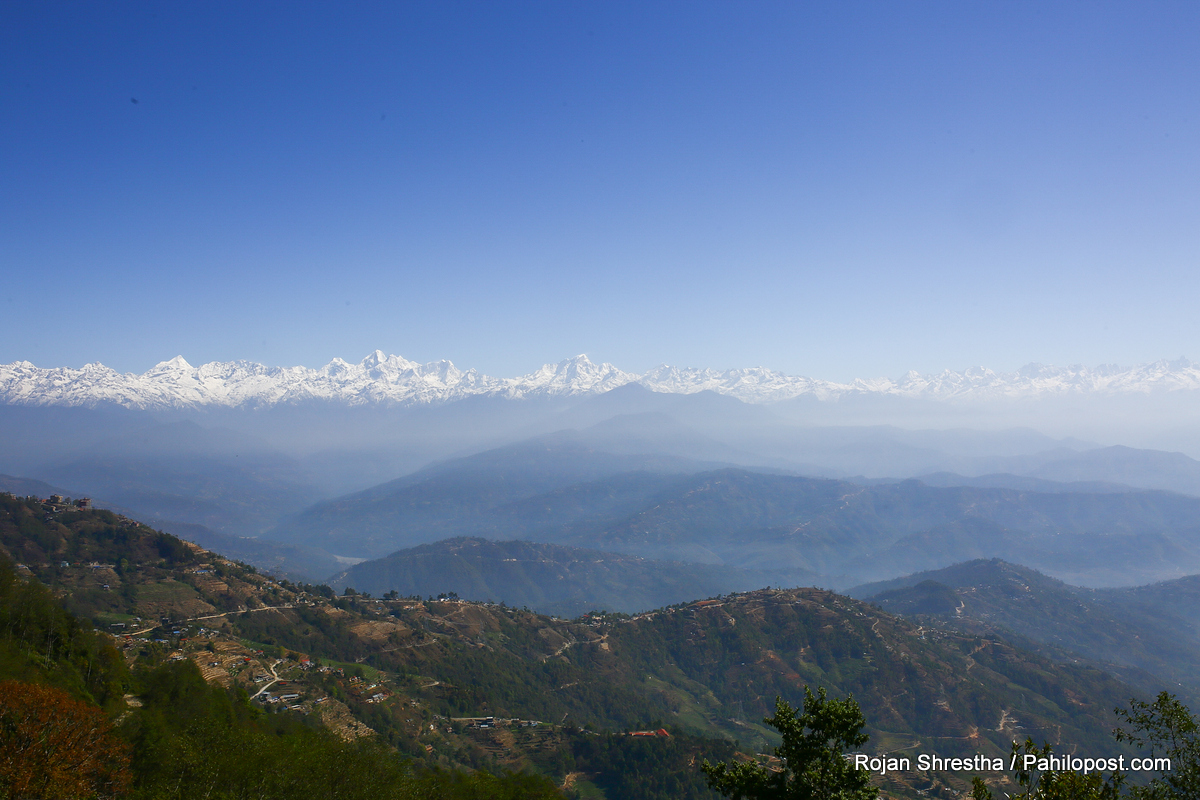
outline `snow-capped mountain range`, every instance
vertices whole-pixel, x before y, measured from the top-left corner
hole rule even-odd
[[[899,379],[879,378],[840,383],[789,375],[763,368],[718,370],[661,366],[641,375],[625,372],[608,363],[596,364],[583,354],[517,378],[497,378],[458,368],[446,360],[421,364],[377,350],[356,364],[337,359],[318,369],[303,367],[270,367],[246,361],[214,362],[194,367],[181,356],[160,363],[143,374],[121,373],[97,363],[78,368],[39,368],[25,360],[0,366],[0,403],[14,405],[98,406],[114,404],[130,408],[252,407],[320,400],[356,405],[381,404],[405,406],[447,402],[477,395],[511,398],[588,396],[636,382],[655,392],[687,394],[708,390],[752,403],[770,403],[806,396],[829,402],[856,395],[884,395],[933,400],[984,400],[1088,394],[1143,393],[1200,389],[1200,367],[1185,359],[1155,362],[1130,368],[1029,365],[1013,373],[998,373],[983,367],[925,375],[911,372]]]

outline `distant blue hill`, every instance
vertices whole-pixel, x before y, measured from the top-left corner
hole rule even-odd
[[[748,571],[713,565],[648,560],[624,554],[522,541],[491,541],[479,538],[458,537],[399,551],[384,558],[360,563],[332,577],[328,583],[340,592],[347,586],[379,596],[393,590],[402,596],[435,596],[452,593],[465,600],[502,602],[571,618],[592,609],[634,613],[699,598],[778,585],[801,585],[811,576],[798,571]]]

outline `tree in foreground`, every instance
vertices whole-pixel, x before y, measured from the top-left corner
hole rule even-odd
[[[783,742],[774,752],[782,761],[782,769],[776,771],[758,763],[704,763],[702,767],[711,787],[734,800],[876,800],[879,791],[871,786],[869,771],[855,767],[845,756],[846,751],[859,749],[869,738],[864,732],[865,719],[858,704],[849,696],[842,700],[829,700],[823,687],[815,695],[806,685],[802,714],[781,698],[776,699],[775,715],[763,721],[780,732]]]
[[[1011,800],[1120,800],[1124,777],[1119,773],[1114,773],[1106,778],[1098,772],[1084,773],[1070,770],[1056,771],[1045,771],[1024,767],[1027,755],[1038,761],[1049,758],[1052,754],[1052,746],[1045,742],[1040,749],[1031,738],[1027,738],[1023,745],[1013,741],[1011,763],[1017,765],[1013,777],[1018,787],[1018,792],[1003,795]],[[971,800],[994,800],[993,796],[981,778],[974,777]]]
[[[1183,704],[1167,692],[1162,692],[1153,703],[1131,699],[1129,710],[1117,709],[1116,713],[1126,726],[1114,732],[1116,739],[1133,745],[1154,758],[1165,762],[1160,774],[1143,786],[1128,786],[1120,772],[1106,777],[1096,772],[1084,773],[1069,770],[1040,772],[1032,769],[1017,768],[1013,776],[1020,793],[1005,795],[1014,800],[1152,800],[1197,800],[1200,796],[1200,723]],[[1027,754],[1039,759],[1051,755],[1051,747],[1046,743],[1039,749],[1030,738],[1023,745],[1013,744],[1013,764],[1023,764]],[[975,777],[971,800],[993,800],[993,796],[980,777]]]
[[[1128,727],[1115,731],[1116,740],[1130,743],[1135,746],[1149,750],[1153,757],[1168,758],[1172,767],[1145,787],[1136,787],[1132,793],[1135,798],[1147,800],[1163,800],[1167,798],[1200,798],[1200,724],[1187,707],[1172,695],[1163,691],[1152,704],[1132,699],[1129,710],[1118,709],[1117,714]]]
[[[0,797],[22,798],[27,797],[67,800],[78,798],[107,798],[123,793],[130,781],[127,746],[113,734],[111,726],[101,709],[74,699],[65,692],[48,686],[8,680],[0,682]]]

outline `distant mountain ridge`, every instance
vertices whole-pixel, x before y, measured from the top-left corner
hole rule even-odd
[[[1200,498],[1158,491],[1079,492],[960,486],[932,487],[913,480],[870,485],[721,466],[703,468],[679,458],[605,454],[570,436],[555,434],[449,461],[396,480],[308,506],[261,534],[264,539],[357,558],[381,558],[398,550],[460,536],[593,548],[653,559],[720,564],[745,570],[792,569],[820,576],[827,586],[846,586],[977,558],[1015,559],[1065,580],[1096,586],[1124,585],[1200,572]]]
[[[326,580],[339,593],[348,586],[380,596],[393,589],[403,596],[425,596],[452,592],[466,600],[494,600],[570,618],[595,609],[635,613],[704,597],[777,585],[794,585],[809,577],[798,571],[746,571],[718,565],[649,560],[626,554],[524,541],[492,541],[475,537],[456,537],[395,552],[381,559],[362,562]]]
[[[1186,359],[1164,360],[1127,368],[1112,365],[1056,367],[1034,363],[1008,374],[981,367],[923,375],[913,371],[900,378],[858,379],[845,383],[789,375],[762,367],[724,370],[661,366],[639,375],[580,355],[515,378],[495,378],[471,369],[463,371],[447,360],[422,364],[377,350],[356,364],[338,358],[321,368],[267,366],[249,361],[215,362],[193,367],[181,355],[158,364],[143,374],[121,373],[96,362],[80,368],[40,368],[25,360],[0,366],[0,403],[13,405],[86,406],[115,405],[130,408],[256,407],[319,401],[356,405],[428,405],[479,396],[511,398],[590,396],[635,383],[659,393],[686,394],[710,391],[749,403],[764,404],[806,397],[822,401],[871,396],[946,401],[979,401],[1085,395],[1118,395],[1200,390],[1200,367]]]

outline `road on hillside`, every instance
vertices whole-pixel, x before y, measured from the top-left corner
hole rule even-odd
[[[268,666],[269,671],[273,677],[273,679],[267,683],[254,694],[250,699],[255,699],[273,685],[280,680],[274,668],[283,661],[281,660],[277,660]]]
[[[216,614],[184,619],[182,622],[190,622],[222,618],[232,614],[250,613],[271,610],[289,609],[294,607],[293,603],[277,606],[267,606],[251,609],[244,609],[224,612]],[[163,625],[159,624],[137,631],[130,632],[124,635],[132,636],[136,636],[145,634],[162,627]]]

